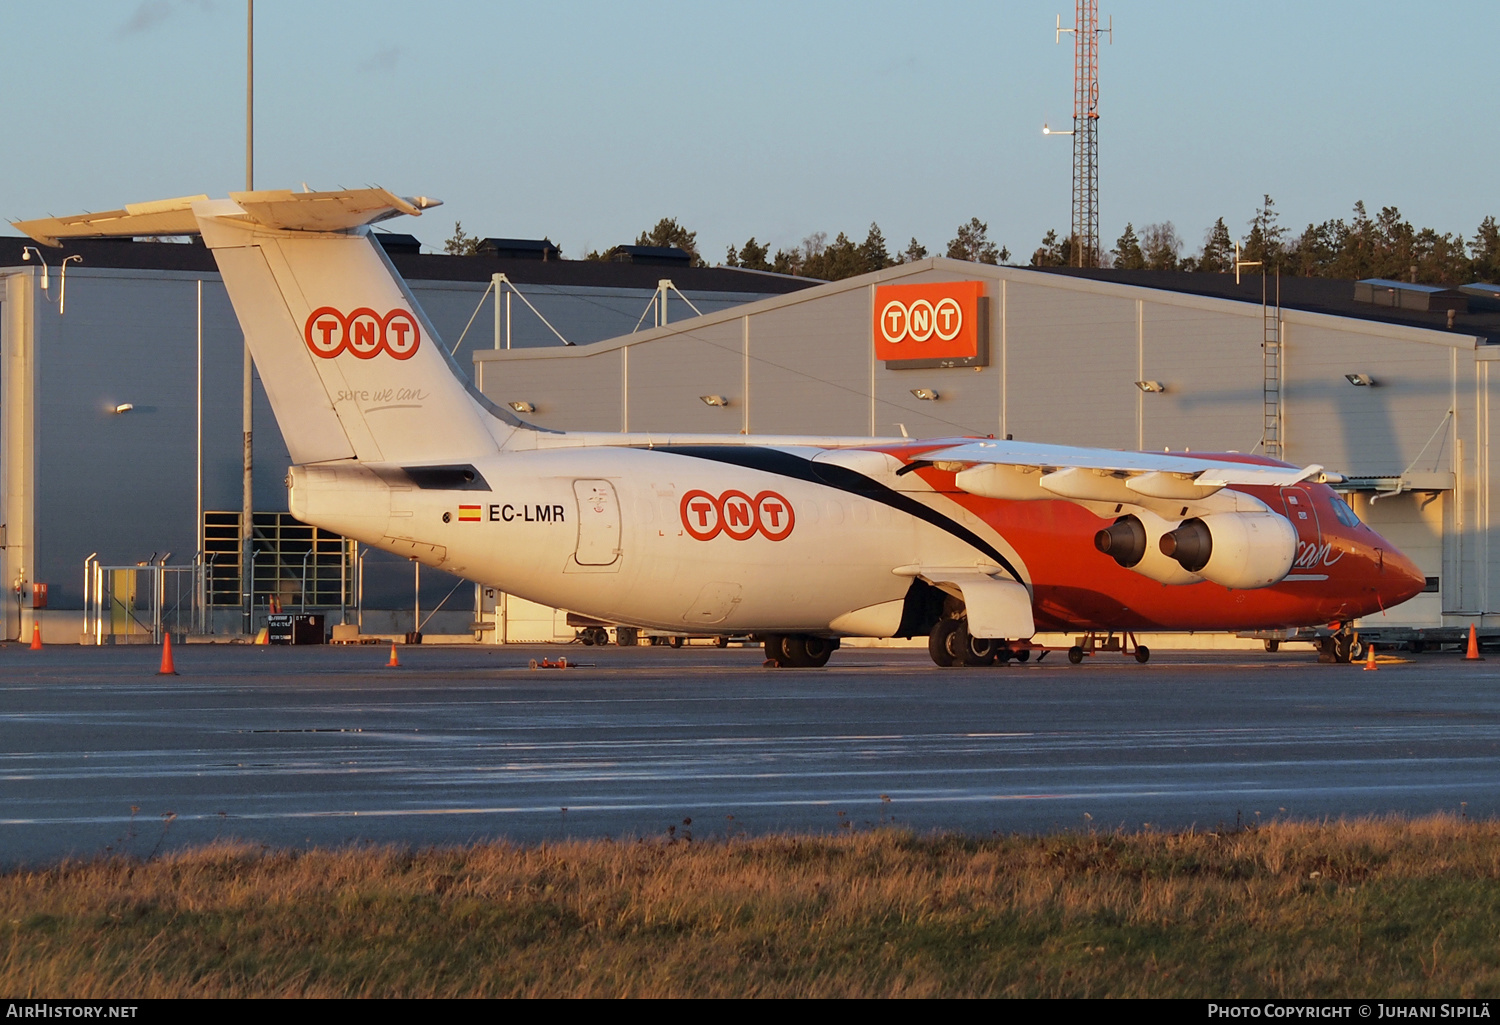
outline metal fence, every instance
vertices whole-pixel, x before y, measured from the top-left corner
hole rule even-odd
[[[105,566],[92,556],[84,564],[84,642],[99,645],[129,643],[161,643],[165,631],[178,636],[206,631],[205,577],[203,564],[196,560],[189,566],[168,566],[161,563],[121,566]]]
[[[354,601],[355,543],[327,530],[300,522],[287,513],[256,512],[253,517],[253,538],[251,546],[252,606],[259,607],[272,597],[286,609],[345,607]],[[205,514],[204,535],[207,604],[218,607],[240,606],[244,603],[239,512],[210,511]]]

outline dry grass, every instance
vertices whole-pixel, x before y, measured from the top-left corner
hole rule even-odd
[[[1275,823],[1236,833],[1072,834],[980,840],[885,831],[834,837],[777,837],[713,842],[578,842],[525,848],[498,844],[461,849],[280,852],[225,844],[144,862],[117,858],[0,875],[0,991],[16,996],[206,996],[821,995],[1212,996],[1493,995],[1500,991],[1500,824],[1439,818],[1309,824]]]

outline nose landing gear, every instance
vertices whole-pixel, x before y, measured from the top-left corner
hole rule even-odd
[[[1367,652],[1367,645],[1358,635],[1346,628],[1342,628],[1337,632],[1318,641],[1318,662],[1326,664],[1346,664],[1363,661]]]

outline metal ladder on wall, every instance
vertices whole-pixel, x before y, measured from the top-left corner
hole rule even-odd
[[[1263,427],[1262,451],[1266,456],[1276,459],[1283,459],[1282,374],[1281,314],[1279,294],[1279,270],[1275,280],[1275,303],[1271,303],[1265,275],[1263,274]]]

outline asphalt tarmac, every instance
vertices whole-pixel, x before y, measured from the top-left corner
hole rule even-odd
[[[1423,655],[1367,673],[1357,666],[1318,666],[1310,649],[1265,653],[1160,653],[1146,665],[1105,653],[1074,667],[1063,658],[983,670],[937,669],[922,652],[846,648],[823,670],[763,669],[758,648],[402,648],[400,668],[385,668],[389,648],[179,646],[176,677],[159,677],[157,649],[52,647],[0,646],[0,864],[33,864],[112,851],[141,855],[226,838],[287,847],[381,842],[418,846],[503,838],[525,843],[568,837],[635,838],[687,832],[699,839],[780,831],[863,829],[880,823],[974,834],[1080,829],[1212,827],[1237,821],[1443,811],[1492,818],[1500,809],[1500,659],[1468,663],[1453,655]],[[529,660],[563,655],[589,666],[531,671]]]

